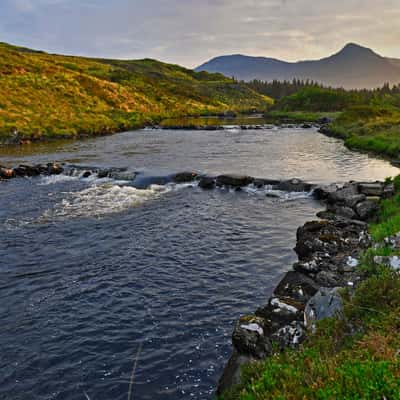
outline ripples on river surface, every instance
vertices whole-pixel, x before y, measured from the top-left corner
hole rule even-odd
[[[126,181],[62,176],[18,179],[0,183],[0,330],[1,352],[0,399],[86,399],[97,400],[126,399],[135,355],[142,345],[133,389],[135,399],[211,399],[218,378],[231,350],[230,337],[235,319],[240,315],[251,312],[267,300],[274,286],[295,259],[293,251],[297,226],[312,218],[322,206],[306,195],[272,199],[261,192],[217,190],[206,192],[193,185],[154,185],[141,191]],[[84,165],[127,168],[151,176],[168,174],[188,169],[211,174],[238,173],[267,178],[300,178],[315,183],[382,179],[399,171],[384,161],[349,152],[338,140],[319,135],[315,130],[281,129],[239,131],[233,129],[224,131],[172,131],[144,130],[78,142],[41,144],[15,149],[0,149],[0,164],[36,163],[55,160]]]

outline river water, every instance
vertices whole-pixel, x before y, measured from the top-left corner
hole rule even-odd
[[[230,337],[235,319],[265,303],[273,288],[294,260],[295,233],[297,226],[312,218],[322,206],[310,198],[309,194],[274,194],[280,197],[266,196],[266,192],[249,188],[241,192],[219,189],[204,191],[194,185],[173,185],[162,178],[175,172],[190,170],[208,174],[237,173],[266,178],[301,178],[313,183],[324,183],[382,179],[400,172],[387,162],[349,151],[340,141],[320,135],[313,129],[282,128],[243,131],[234,128],[221,131],[142,130],[77,142],[58,142],[0,149],[0,165],[57,161],[81,166],[126,168],[112,178],[84,177],[79,170],[67,175],[16,179],[0,183],[0,399],[89,399],[94,400],[127,399],[130,385],[134,399],[211,399],[216,383],[231,350]],[[142,190],[133,184],[139,180],[156,183]]]

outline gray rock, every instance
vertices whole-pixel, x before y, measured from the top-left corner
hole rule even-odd
[[[173,182],[178,183],[184,183],[191,182],[195,180],[197,176],[197,173],[193,172],[182,172],[175,174],[173,177]]]
[[[337,192],[330,193],[327,199],[329,204],[337,204],[344,205],[352,207],[353,203],[356,201],[357,197],[354,197],[359,195],[358,188],[356,184],[348,184],[342,188],[336,191]]]
[[[373,260],[375,264],[380,265],[384,265],[391,268],[396,271],[400,270],[400,257],[398,256],[375,256]]]
[[[340,217],[342,217],[348,219],[356,219],[358,216],[355,211],[351,208],[347,206],[335,205],[330,205],[327,211],[332,213]]]
[[[375,201],[371,200],[366,200],[356,205],[355,209],[358,215],[361,220],[366,221],[376,216],[376,215],[379,210],[379,206]]]
[[[313,191],[313,197],[317,200],[323,200],[327,199],[330,195],[338,190],[338,186],[335,184],[331,184],[333,185],[328,185],[320,186],[316,187]]]
[[[199,187],[203,189],[209,190],[214,188],[215,186],[215,179],[211,177],[201,177],[200,181],[199,182]]]
[[[299,179],[290,179],[292,180],[283,181],[278,184],[276,188],[279,190],[289,192],[308,192],[312,190],[313,186],[310,184],[303,181]]]
[[[278,343],[281,350],[289,347],[292,348],[297,348],[304,340],[306,336],[304,325],[298,321],[293,321],[292,323],[281,328],[272,335],[271,336],[271,340]]]
[[[338,288],[320,288],[316,295],[311,298],[307,304],[304,313],[304,322],[306,327],[309,328],[314,329],[315,325],[315,322],[321,320],[325,318],[335,317],[339,317],[342,315],[343,305],[343,300],[338,292]]]
[[[377,196],[381,197],[383,195],[384,189],[384,184],[381,182],[378,182],[374,183],[362,183],[358,184],[360,193],[361,193],[367,196]]]
[[[247,316],[241,317],[237,323],[236,323],[232,337],[232,341],[235,348],[240,354],[245,354],[250,355],[256,358],[261,359],[271,354],[272,350],[271,343],[267,335],[269,328],[268,322],[263,318],[252,315],[253,316]]]
[[[250,184],[254,181],[254,178],[248,176],[232,175],[221,175],[216,178],[216,182],[217,186],[227,186],[238,187],[242,187],[246,186]]]
[[[216,393],[218,396],[223,394],[226,391],[237,385],[241,382],[241,371],[243,366],[258,360],[249,355],[241,354],[235,350],[234,350],[228,362],[225,367],[222,375],[219,380]]]
[[[285,298],[285,297],[293,299],[297,302],[306,304],[307,301],[318,291],[319,287],[311,278],[304,274],[299,272],[293,271],[289,271],[280,282],[274,292],[274,296]]]

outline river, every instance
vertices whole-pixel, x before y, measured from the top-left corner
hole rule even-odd
[[[399,174],[399,170],[383,160],[350,151],[338,140],[321,135],[315,129],[281,128],[246,130],[233,128],[219,131],[141,130],[81,141],[40,143],[19,147],[0,148],[0,164],[9,165],[55,161],[89,167],[124,168],[112,178],[83,177],[81,170],[72,168],[71,175],[14,179],[0,182],[0,388],[0,399],[74,399],[107,400],[127,399],[131,382],[134,400],[211,399],[219,376],[231,350],[230,338],[235,320],[266,302],[274,286],[295,260],[294,248],[296,227],[313,217],[323,207],[306,193],[268,195],[265,191],[249,188],[240,192],[222,189],[205,191],[192,184],[165,184],[162,178],[176,172],[191,170],[207,174],[236,173],[275,179],[301,178],[312,183],[344,182],[350,180],[375,180]],[[143,189],[132,183],[138,180],[157,183]],[[133,382],[132,371],[135,363],[136,367]]]

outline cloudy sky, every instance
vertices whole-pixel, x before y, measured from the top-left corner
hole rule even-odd
[[[93,56],[128,58],[140,58],[149,57],[193,67],[215,56],[236,53],[274,57],[292,61],[302,59],[320,58],[337,51],[347,42],[355,42],[372,48],[382,55],[400,58],[400,0],[395,0],[0,0],[0,41],[27,46],[52,52]]]

